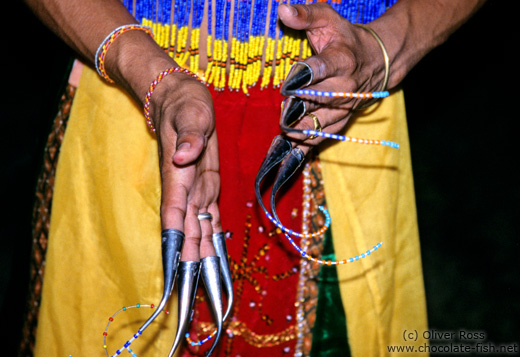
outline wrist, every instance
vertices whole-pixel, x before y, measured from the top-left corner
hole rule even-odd
[[[387,50],[389,65],[389,77],[387,87],[389,89],[396,87],[404,78],[412,66],[408,58],[410,54],[406,52],[405,37],[403,33],[407,27],[408,29],[406,18],[403,20],[398,28],[394,29],[387,23],[383,17],[370,23],[369,26],[379,35]]]
[[[146,32],[140,31],[130,31],[114,42],[106,59],[106,67],[111,77],[129,93],[131,94],[138,103],[142,105],[151,82],[156,78],[158,74],[168,68],[177,66],[175,62]]]

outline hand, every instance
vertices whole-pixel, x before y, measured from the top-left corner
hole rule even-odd
[[[174,228],[184,232],[185,236],[181,259],[196,261],[205,256],[215,255],[211,234],[222,231],[217,203],[220,187],[217,135],[215,129],[213,105],[211,95],[205,86],[184,73],[172,73],[164,78],[154,91],[150,103],[150,112],[153,120],[158,142],[162,188],[161,219],[163,229]],[[209,212],[214,217],[212,221],[207,220],[199,221],[197,217],[200,212]]]
[[[281,20],[288,27],[299,30],[305,30],[310,44],[316,54],[304,61],[311,67],[313,74],[313,80],[307,88],[311,89],[327,91],[360,92],[369,92],[379,90],[384,76],[385,69],[383,56],[379,45],[371,35],[363,29],[357,27],[342,17],[326,3],[317,3],[308,5],[280,5],[278,12]],[[354,110],[363,104],[364,100],[338,97],[302,97],[305,101],[307,112],[312,112],[317,116],[322,127],[327,132],[336,133],[341,131],[346,125]],[[325,139],[319,138],[309,140],[305,135],[292,133],[287,136],[308,145],[316,145]],[[305,117],[294,127],[300,129],[314,129],[314,121],[309,117]]]

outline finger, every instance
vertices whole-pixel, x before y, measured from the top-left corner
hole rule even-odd
[[[295,142],[293,146],[304,143],[309,144],[317,144],[323,140],[321,137],[313,138],[301,132],[304,130],[309,130],[322,131],[326,126],[324,119],[323,120],[324,115],[320,114],[320,109],[312,113],[306,112],[298,122],[294,125],[292,129],[296,129],[298,131],[286,132],[287,137]]]
[[[291,127],[301,119],[307,112],[311,112],[319,108],[318,103],[313,102],[305,100],[299,97],[290,96],[284,99],[281,106],[280,123],[282,130],[286,130],[287,127]]]
[[[208,208],[208,212],[213,215],[211,216],[213,217],[211,222],[213,230],[213,233],[219,233],[223,231],[223,230],[220,217],[220,213],[217,202],[210,204]]]
[[[285,96],[295,95],[295,90],[308,87],[320,91],[319,84],[331,78],[335,83],[328,83],[322,90],[330,90],[339,86],[341,90],[346,92],[355,88],[357,88],[355,83],[350,77],[356,68],[356,64],[354,60],[354,56],[348,48],[344,48],[339,51],[334,44],[326,47],[319,53],[306,59],[304,62],[297,62],[291,68],[285,79],[281,89],[281,94]],[[333,98],[316,97],[312,98],[319,103],[324,100],[329,101]]]
[[[329,26],[331,21],[337,14],[327,3],[315,3],[314,4],[304,5],[296,5],[280,4],[278,8],[278,14],[284,25],[297,30],[315,30]]]
[[[214,115],[212,105],[207,105],[211,102],[211,98],[205,98],[201,99],[194,99],[187,104],[175,109],[175,114],[178,119],[174,121],[174,130],[176,134],[176,141],[175,145],[176,151],[173,157],[174,162],[179,165],[188,165],[195,162],[202,154],[207,144],[208,138],[214,131]],[[198,82],[193,85],[200,85]]]
[[[195,176],[195,168],[190,166],[186,167],[180,167],[175,164],[172,159],[174,150],[171,145],[162,146],[161,141],[159,144],[161,148],[160,153],[161,187],[162,187],[161,202],[161,217],[162,229],[168,229],[173,228],[183,232],[185,231],[184,223],[187,212],[187,201],[189,192],[191,188],[191,184]]]
[[[320,109],[311,113],[306,113],[298,123],[293,128],[299,130],[300,132],[289,132],[285,135],[298,144],[302,144],[316,146],[327,139],[319,136],[311,136],[301,133],[304,130],[311,130],[330,133],[337,133],[343,130],[347,124],[350,112],[347,110]]]
[[[185,230],[185,220],[188,209],[187,204],[189,194],[195,180],[196,169],[195,165],[186,165],[182,166],[174,159],[178,149],[179,137],[176,132],[176,128],[167,120],[161,120],[161,125],[157,127],[157,135],[160,165],[162,194],[161,197],[161,221],[163,229],[174,228],[184,232]],[[185,132],[180,136],[188,139],[188,144],[184,145],[184,150],[190,151],[185,145],[189,145],[196,150],[202,151],[201,139],[196,135],[190,136]]]
[[[202,232],[200,223],[198,218],[199,208],[193,205],[188,205],[185,221],[185,239],[181,254],[181,261],[200,261],[200,249]]]
[[[173,157],[174,162],[179,165],[186,165],[190,164],[194,162],[199,158],[203,151],[205,146],[205,140],[204,136],[199,133],[178,133],[177,140],[176,151]]]

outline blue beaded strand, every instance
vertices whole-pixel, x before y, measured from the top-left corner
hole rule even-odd
[[[331,220],[330,214],[326,208],[322,206],[318,206],[319,209],[325,217],[325,222],[323,227],[318,232],[307,234],[296,232],[286,227],[279,221],[274,218],[269,212],[265,211],[267,218],[277,227],[283,232],[285,237],[299,253],[304,258],[319,264],[328,265],[337,265],[355,262],[368,256],[382,246],[383,242],[380,242],[362,254],[349,258],[337,261],[325,260],[315,258],[306,251],[299,247],[291,236],[292,235],[301,238],[305,238],[322,234],[325,230],[330,228]]]
[[[368,144],[372,144],[386,146],[396,149],[400,148],[399,144],[391,141],[385,140],[381,140],[363,139],[350,137],[337,134],[334,134],[313,130],[304,129],[306,130],[302,130],[302,133],[309,136],[317,136],[329,139],[332,139],[340,141],[346,141],[355,143]]]
[[[154,305],[145,305],[137,304],[132,306],[124,306],[110,317],[107,325],[104,332],[104,349],[107,357],[111,357],[119,356],[125,349],[130,353],[132,357],[137,357],[136,353],[132,351],[129,347],[135,340],[141,336],[143,332],[142,330],[138,330],[138,332],[133,335],[132,338],[126,341],[123,346],[119,349],[111,356],[108,353],[106,342],[108,329],[112,321],[114,321],[114,317],[123,311],[126,311],[131,308],[139,308],[142,306],[156,308]],[[164,312],[168,313],[167,311]]]
[[[297,232],[285,227],[282,223],[274,218],[270,213],[266,211],[265,213],[268,219],[280,229],[280,230],[289,235],[292,235],[300,238],[304,238],[305,237],[310,235]],[[327,209],[322,206],[318,206],[319,210],[323,213],[325,217],[325,221],[324,225],[325,229],[329,228],[331,223],[331,219]]]
[[[323,91],[308,89],[298,89],[294,91],[295,95],[301,96],[305,95],[309,96],[332,97],[341,97],[360,98],[364,99],[375,98],[384,98],[389,96],[389,91],[379,91],[366,93],[346,92]]]

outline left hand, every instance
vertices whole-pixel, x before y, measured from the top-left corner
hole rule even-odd
[[[354,25],[340,15],[329,5],[325,3],[315,3],[307,5],[280,5],[278,11],[281,21],[288,27],[299,30],[305,30],[310,44],[316,54],[304,61],[313,69],[313,79],[311,84],[305,88],[327,91],[360,92],[369,92],[379,90],[384,77],[385,68],[384,59],[379,45],[369,32]],[[337,97],[302,97],[306,102],[307,111],[312,112],[318,117],[324,131],[338,133],[345,127],[354,110],[362,105],[367,100]],[[304,134],[287,134],[290,138],[301,141],[307,145],[317,145],[325,139],[319,138],[309,140]],[[304,117],[295,127],[299,129],[314,129],[314,123],[310,117]]]

